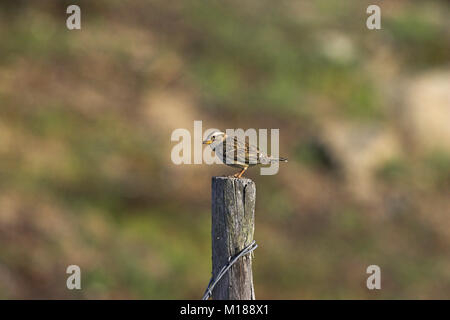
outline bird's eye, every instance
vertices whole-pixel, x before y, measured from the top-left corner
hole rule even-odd
[[[214,135],[213,137],[212,135],[211,140],[214,141],[215,139]]]

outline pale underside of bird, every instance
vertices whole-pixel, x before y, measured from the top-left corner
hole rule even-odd
[[[209,145],[215,153],[216,156],[225,164],[232,167],[236,167],[242,170],[232,176],[240,178],[249,167],[261,164],[266,165],[275,162],[287,162],[287,158],[273,158],[260,151],[257,147],[250,144],[236,136],[229,136],[223,132],[217,131],[210,134],[206,140],[202,143]]]

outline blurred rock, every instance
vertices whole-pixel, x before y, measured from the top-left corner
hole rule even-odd
[[[342,33],[334,31],[326,31],[319,34],[319,41],[321,49],[323,55],[332,60],[339,63],[348,63],[354,60],[356,56],[356,52],[354,44],[350,37]]]
[[[400,153],[400,146],[397,138],[394,132],[391,128],[380,125],[369,124],[360,124],[340,122],[328,122],[322,129],[323,139],[330,149],[336,162],[338,163],[348,184],[349,190],[355,195],[362,200],[368,200],[373,199],[373,174],[377,167],[390,159],[397,157]]]
[[[410,81],[406,86],[404,98],[404,104],[400,112],[404,128],[416,150],[425,152],[437,149],[450,150],[450,70],[423,74]]]

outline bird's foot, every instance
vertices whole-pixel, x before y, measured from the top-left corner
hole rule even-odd
[[[246,170],[248,168],[244,168],[244,169],[237,173],[232,176],[239,179],[240,179]]]

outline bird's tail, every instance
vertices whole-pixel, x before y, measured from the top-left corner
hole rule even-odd
[[[280,157],[278,158],[271,158],[270,161],[273,162],[288,162],[288,159],[286,158]]]

